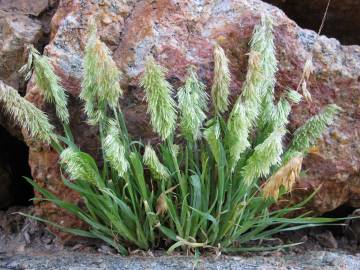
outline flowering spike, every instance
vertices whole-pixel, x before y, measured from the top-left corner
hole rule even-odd
[[[248,135],[249,129],[251,124],[246,116],[246,110],[243,104],[236,103],[229,118],[227,126],[227,135],[225,139],[226,146],[229,156],[229,161],[231,169],[234,170],[237,163],[240,158],[240,156],[247,148],[251,146],[248,140]]]
[[[242,96],[239,98],[242,98],[246,104],[247,110],[247,118],[253,123],[257,119],[260,112],[261,104],[265,98],[265,104],[272,102],[273,98],[275,82],[276,80],[275,75],[277,71],[277,63],[274,45],[274,41],[272,23],[269,17],[263,17],[260,24],[255,27],[252,39],[250,43],[249,65],[245,83],[243,89]]]
[[[302,99],[302,95],[296,91],[292,90],[289,90],[287,93],[287,97],[289,101],[295,104],[296,104],[300,103]]]
[[[227,126],[228,131],[226,139],[227,148],[232,170],[234,169],[241,155],[250,145],[248,137],[251,131],[251,127],[255,125],[255,122],[258,118],[262,102],[264,105],[262,109],[264,116],[269,117],[269,113],[273,114],[274,110],[273,97],[273,90],[275,83],[275,74],[277,70],[277,64],[273,40],[272,29],[272,25],[270,19],[266,18],[262,18],[261,23],[255,27],[253,37],[250,43],[250,49],[248,64],[248,70],[242,92],[235,104],[230,114]]]
[[[89,123],[94,124],[98,123],[104,116],[104,113],[107,106],[114,108],[118,105],[118,101],[122,94],[119,82],[121,74],[111,56],[111,52],[105,44],[97,37],[96,26],[93,22],[89,27],[89,36],[85,51],[84,61],[83,64],[84,76],[80,98],[85,101],[85,111],[89,118]]]
[[[327,105],[323,111],[317,115],[316,115],[311,118],[302,126],[295,131],[293,139],[289,147],[288,152],[300,152],[307,152],[310,147],[314,145],[317,139],[319,139],[328,126],[332,124],[336,115],[341,111],[341,108],[334,104],[329,104],[331,105]]]
[[[128,170],[129,169],[129,165],[128,161],[125,156],[125,148],[121,139],[121,132],[116,122],[113,119],[109,124],[106,137],[105,137],[103,146],[106,159],[108,160],[112,168],[116,170],[120,177],[123,177]]]
[[[184,86],[179,90],[178,94],[179,108],[181,116],[180,117],[180,128],[183,135],[187,140],[191,141],[195,141],[200,138],[201,134],[200,130],[202,126],[203,122],[206,118],[207,103],[208,97],[205,91],[204,92],[205,87],[203,83],[199,81],[197,76],[193,68],[189,68],[188,77],[186,81]]]
[[[302,164],[303,158],[302,154],[298,152],[292,159],[279,169],[268,179],[263,188],[263,194],[265,198],[273,197],[276,201],[279,195],[280,187],[283,186],[287,191],[291,192],[293,186],[295,182],[301,171]]]
[[[254,152],[248,159],[246,164],[243,169],[242,174],[244,179],[244,183],[249,186],[253,181],[262,176],[265,176],[269,174],[271,166],[280,163],[281,159],[281,155],[283,151],[282,143],[282,139],[286,132],[286,130],[282,128],[276,128],[264,141],[264,142],[255,147]]]
[[[204,132],[204,136],[208,143],[210,147],[212,153],[217,163],[219,163],[220,151],[221,150],[220,147],[219,142],[221,133],[219,121],[215,121],[215,123],[213,123],[208,127],[206,128]]]
[[[164,180],[168,179],[170,176],[170,174],[168,170],[159,160],[156,154],[156,153],[150,145],[145,146],[145,151],[143,156],[143,160],[144,164],[148,167],[151,173],[155,179]]]
[[[225,54],[224,50],[220,46],[216,45],[214,49],[214,59],[215,63],[214,70],[214,79],[211,91],[211,94],[216,113],[224,113],[228,108],[228,100],[231,77],[228,65],[229,61]]]
[[[261,118],[266,119],[266,122],[261,124],[267,124],[267,130],[262,131],[264,132],[268,131],[268,133],[271,133],[275,128],[280,127],[285,128],[288,123],[288,118],[291,111],[291,106],[289,102],[287,101],[285,97],[281,97],[279,101],[276,105],[269,106],[270,109],[264,111],[264,116]]]
[[[261,129],[261,136],[264,137],[268,136],[276,127],[281,127],[285,128],[288,123],[288,118],[291,111],[291,106],[290,102],[297,104],[301,101],[302,97],[298,92],[291,90],[284,95],[280,98],[279,102],[275,105],[272,100],[263,100],[266,105],[263,108],[262,115],[259,121],[259,125]],[[266,95],[267,98],[270,95]]]
[[[54,127],[49,123],[47,115],[31,103],[19,95],[17,91],[11,87],[5,84],[0,80],[0,101],[3,105],[6,112],[13,117],[16,122],[23,128],[29,132],[30,136],[40,141],[47,143],[56,142],[58,141],[54,132]]]
[[[99,186],[99,173],[96,166],[92,166],[88,161],[88,155],[82,152],[75,150],[71,148],[67,148],[61,152],[60,157],[60,163],[65,170],[65,171],[69,176],[72,180],[83,180],[93,184]]]
[[[53,67],[50,63],[50,59],[46,56],[41,56],[39,52],[32,46],[29,46],[29,52],[30,50],[28,63],[25,68],[30,72],[32,64],[35,72],[35,78],[36,84],[42,91],[44,95],[46,101],[55,104],[56,113],[59,118],[63,123],[68,124],[69,122],[69,113],[67,107],[67,97],[66,93],[64,89],[60,83],[60,78],[54,73]]]
[[[166,81],[165,76],[166,69],[156,63],[152,57],[149,57],[146,62],[145,67],[145,71],[141,79],[140,85],[145,89],[146,99],[148,103],[148,112],[151,118],[151,123],[154,130],[156,132],[160,135],[161,139],[164,140],[170,136],[175,129],[176,125],[176,106],[175,102],[171,96],[173,91],[171,85]]]

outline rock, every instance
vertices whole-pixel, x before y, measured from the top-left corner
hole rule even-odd
[[[65,250],[61,251],[54,250],[44,251],[39,251],[39,247],[31,250],[27,249],[25,253],[20,254],[18,253],[1,255],[0,265],[0,269],[34,269],[38,270],[57,269],[61,270],[106,269],[111,270],[124,269],[131,270],[144,269],[165,270],[169,269],[178,270],[204,269],[208,270],[227,269],[236,269],[240,270],[257,269],[277,269],[281,270],[290,269],[306,269],[327,270],[340,269],[347,270],[359,268],[360,260],[359,254],[355,253],[345,252],[341,250],[331,251],[304,250],[301,254],[292,255],[287,252],[284,254],[270,254],[273,256],[262,256],[258,254],[251,256],[227,256],[223,255],[219,258],[214,258],[210,256],[202,256],[194,261],[194,256],[166,256],[164,255],[152,257],[148,256],[128,256],[124,257],[115,255],[102,254],[91,252]],[[98,263],[101,259],[102,263]]]
[[[338,248],[338,243],[331,231],[328,231],[328,230],[316,235],[315,236],[315,237],[317,240],[323,247],[328,248],[334,249]]]
[[[58,0],[40,0],[36,1],[28,0],[0,0],[0,79],[6,83],[19,90],[20,94],[25,94],[25,89],[26,85],[22,75],[17,72],[27,61],[27,57],[25,52],[27,45],[32,44],[40,50],[44,43],[48,43],[48,36],[50,29],[50,21],[51,17]],[[0,114],[0,124],[4,127],[14,136],[22,139],[21,132],[17,126],[6,115]]]
[[[9,1],[7,0],[4,0],[0,1],[0,9],[5,11],[12,12],[18,14],[37,16],[38,16],[45,11],[51,6],[54,6],[57,1],[51,0],[24,1],[25,0],[13,0]]]
[[[13,14],[13,13],[1,10],[1,5],[0,8],[0,56],[2,60],[0,64],[0,78],[12,86],[16,89],[19,89],[24,82],[20,78],[18,71],[22,65],[26,62],[26,56],[24,51],[27,44],[37,44],[42,35],[41,24],[38,20],[31,19],[25,15],[19,14]]]
[[[0,78],[12,86],[17,89],[23,89],[24,82],[20,77],[17,71],[26,61],[25,49],[27,44],[32,44],[41,49],[42,45],[41,42],[48,42],[45,37],[49,32],[50,16],[57,4],[58,0],[40,0],[36,1],[26,0],[14,0],[10,1],[0,1],[0,56],[2,60],[0,64]]]
[[[353,245],[354,246],[358,247],[358,246],[360,243],[360,209],[357,209],[353,211],[353,212],[349,217],[349,219],[345,221],[346,226],[345,226],[343,230],[344,234],[346,237]]]
[[[303,102],[294,108],[289,129],[293,131],[328,103],[335,103],[345,109],[336,125],[332,126],[319,142],[318,149],[306,159],[304,166],[306,174],[298,183],[297,191],[292,192],[294,199],[303,198],[323,184],[310,206],[318,213],[324,213],[347,203],[355,207],[360,206],[360,147],[359,143],[360,117],[360,46],[343,46],[336,40],[318,36],[312,31],[301,29],[280,10],[258,0],[194,1],[190,0],[178,1],[169,0],[124,2],[112,0],[101,1],[62,0],[52,22],[52,39],[44,53],[53,59],[56,71],[70,95],[71,125],[80,147],[98,157],[97,129],[86,126],[83,122],[85,116],[82,110],[82,105],[77,98],[80,91],[82,55],[85,44],[85,31],[88,20],[94,14],[97,18],[99,31],[102,40],[108,44],[114,54],[114,59],[123,73],[122,85],[125,93],[121,103],[129,129],[133,136],[148,140],[154,138],[146,111],[143,90],[138,87],[138,79],[143,70],[145,57],[150,54],[169,70],[168,79],[177,88],[184,80],[187,65],[195,65],[202,80],[209,86],[212,81],[213,66],[212,51],[215,43],[219,43],[225,50],[231,61],[232,83],[232,101],[239,94],[246,74],[248,45],[255,24],[259,23],[260,15],[266,13],[271,14],[275,22],[275,40],[279,65],[277,93],[283,91],[284,87],[297,87],[305,61],[314,45],[314,54],[313,59],[315,70],[308,83],[314,99],[313,103]],[[58,155],[48,148],[30,144],[30,156],[29,160],[33,176],[37,182],[62,198],[81,203],[75,192],[66,189],[61,182],[57,162]],[[38,208],[48,218],[64,226],[81,226],[74,218],[59,212],[56,207],[45,203]],[[53,114],[51,106],[45,104],[39,91],[31,82],[27,90],[27,99],[46,111]]]
[[[8,235],[9,235],[20,232],[23,226],[25,219],[24,217],[16,213],[21,212],[27,213],[29,211],[23,207],[17,206],[13,206],[4,211],[0,211],[0,227],[1,231],[3,231]]]

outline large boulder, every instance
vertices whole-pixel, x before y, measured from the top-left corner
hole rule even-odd
[[[113,50],[114,59],[123,73],[122,85],[125,93],[121,103],[126,116],[129,129],[133,136],[144,139],[154,138],[146,111],[143,90],[138,87],[138,79],[144,68],[144,59],[150,54],[169,70],[168,79],[173,85],[177,86],[183,83],[187,65],[195,65],[202,80],[209,86],[213,75],[213,64],[212,51],[215,43],[219,43],[225,50],[231,61],[232,83],[232,101],[240,93],[247,68],[247,60],[248,44],[254,27],[259,21],[261,15],[266,13],[272,16],[275,22],[275,40],[279,65],[277,94],[287,87],[297,88],[305,62],[313,47],[314,74],[309,79],[308,85],[313,97],[313,103],[303,102],[295,108],[289,129],[292,131],[303,123],[308,118],[320,111],[323,106],[329,103],[336,103],[344,109],[336,125],[332,126],[305,161],[306,176],[302,177],[298,184],[299,192],[294,192],[293,197],[306,196],[320,185],[323,185],[310,206],[318,213],[330,211],[344,204],[356,207],[360,206],[360,146],[359,141],[360,119],[360,46],[343,46],[336,40],[322,36],[318,37],[315,32],[301,29],[280,10],[259,0],[251,0],[197,1],[193,0],[123,1],[110,0],[102,1],[62,0],[52,22],[52,40],[44,51],[53,61],[55,68],[70,96],[71,125],[79,146],[98,157],[98,129],[84,125],[85,116],[78,98],[82,73],[81,68],[84,47],[86,43],[86,29],[90,16],[96,16],[101,39]],[[66,189],[61,182],[57,161],[58,155],[47,147],[30,144],[30,164],[34,179],[39,183],[64,199],[80,202],[77,194]],[[79,224],[74,218],[63,214],[53,205],[45,203],[38,208],[45,216],[62,225],[78,226]],[[30,82],[26,98],[53,115],[53,111],[49,105],[45,104],[39,89]]]

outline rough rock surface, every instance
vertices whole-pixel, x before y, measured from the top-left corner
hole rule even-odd
[[[315,70],[308,84],[313,96],[313,103],[301,103],[292,115],[290,130],[294,130],[308,118],[318,112],[325,104],[335,103],[345,109],[336,125],[332,127],[305,161],[306,176],[302,178],[298,185],[299,191],[293,193],[294,197],[307,195],[322,183],[322,187],[312,203],[312,207],[319,213],[327,212],[343,204],[348,204],[355,207],[360,207],[360,146],[359,142],[360,118],[360,46],[342,46],[337,40],[324,37],[319,37],[312,31],[301,29],[280,10],[258,0],[243,0],[205,1],[186,0],[182,1],[166,0],[129,2],[125,5],[122,1],[108,0],[104,1],[62,0],[52,22],[52,39],[45,51],[53,60],[57,73],[62,79],[63,84],[70,94],[71,124],[80,145],[84,150],[97,154],[97,129],[84,126],[82,122],[85,118],[81,106],[77,98],[80,88],[82,55],[85,43],[85,30],[89,16],[96,15],[101,37],[114,52],[114,59],[123,73],[122,83],[125,93],[122,103],[130,131],[134,136],[146,139],[153,137],[146,114],[146,105],[143,100],[144,93],[137,85],[139,76],[143,70],[144,58],[151,53],[163,65],[168,68],[168,80],[177,87],[184,79],[186,67],[190,64],[197,66],[199,76],[207,85],[211,84],[213,68],[212,49],[217,41],[225,50],[231,61],[232,83],[232,99],[239,94],[247,68],[247,59],[248,45],[254,25],[258,23],[261,14],[268,13],[274,17],[276,46],[279,65],[277,93],[281,92],[286,87],[296,88],[306,59],[313,47],[313,60]],[[65,189],[61,182],[57,165],[57,155],[46,147],[30,144],[30,162],[33,176],[36,181],[62,197],[74,201],[78,201],[77,195]],[[49,204],[45,204],[40,207],[44,215],[60,224],[78,226],[77,221],[66,215],[60,214],[57,208]],[[27,93],[28,99],[49,113],[53,112],[49,106],[45,104],[38,89],[30,82]]]
[[[0,6],[2,10],[19,14],[38,16],[56,2],[57,1],[51,0],[39,0],[35,1],[13,0],[10,1],[6,0],[1,0],[0,2]]]
[[[22,75],[17,72],[27,60],[25,51],[28,44],[32,44],[40,50],[48,42],[48,38],[50,31],[50,23],[51,17],[57,4],[58,0],[39,0],[35,1],[31,0],[0,0],[0,80],[2,80],[16,89],[18,89],[21,94],[25,94],[26,85]],[[0,116],[0,125],[4,126],[12,135],[18,138],[22,138],[21,132],[17,126],[2,113]]]
[[[0,254],[0,269],[6,270],[15,269],[21,269],[28,270],[32,269],[43,270],[51,269],[66,270],[117,270],[124,269],[129,270],[146,269],[161,270],[172,269],[176,270],[191,269],[206,269],[211,270],[224,269],[255,270],[259,269],[300,270],[310,269],[315,270],[329,270],[336,269],[349,270],[358,269],[360,265],[360,256],[348,254],[340,252],[326,251],[307,251],[301,254],[291,255],[267,254],[268,256],[234,257],[228,256],[223,256],[217,259],[204,257],[198,259],[188,256],[171,256],[149,257],[137,256],[127,257],[70,251],[54,252],[48,252],[41,254],[38,252],[32,252],[18,253],[11,256]]]
[[[1,59],[0,66],[0,78],[17,89],[22,89],[24,83],[17,72],[21,66],[25,63],[26,59],[25,50],[27,44],[32,44],[38,47],[42,46],[38,43],[49,33],[50,27],[49,29],[50,22],[49,17],[45,15],[52,12],[50,10],[56,6],[56,1],[41,0],[35,1],[14,0],[10,1],[6,0],[0,0],[0,55]]]
[[[39,21],[31,19],[25,15],[19,14],[14,14],[10,12],[4,11],[0,9],[0,23],[1,27],[0,36],[0,56],[2,60],[0,64],[1,71],[0,78],[17,89],[20,88],[21,81],[17,72],[21,66],[25,63],[26,59],[24,52],[26,44],[36,44],[42,36],[41,25]]]

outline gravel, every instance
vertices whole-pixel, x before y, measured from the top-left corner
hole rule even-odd
[[[34,270],[83,270],[81,269],[93,270],[110,269],[108,270],[123,269],[133,270],[138,269],[160,270],[171,269],[205,269],[209,270],[228,269],[237,269],[242,270],[259,269],[263,270],[272,269],[332,269],[351,270],[356,269],[360,269],[360,254],[352,255],[342,251],[309,251],[303,254],[284,254],[274,253],[261,256],[260,255],[247,257],[233,256],[221,256],[217,258],[209,257],[204,257],[199,259],[189,256],[161,256],[157,257],[143,256],[136,256],[124,257],[117,255],[107,255],[99,253],[87,252],[77,252],[62,250],[63,251],[37,253],[33,251],[15,254],[0,254],[0,270]]]

